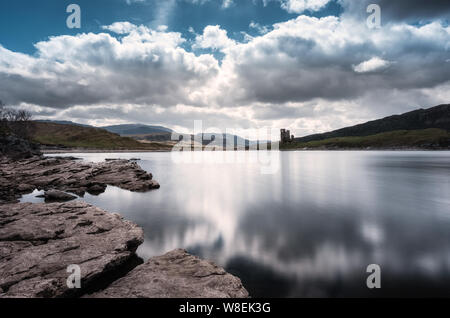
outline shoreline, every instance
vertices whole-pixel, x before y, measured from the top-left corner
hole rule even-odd
[[[340,152],[338,151],[347,152],[380,152],[384,151],[401,152],[420,151],[427,152],[439,152],[450,151],[450,148],[446,149],[435,149],[413,148],[396,148],[364,149],[347,148],[337,149],[316,149],[310,148],[312,149],[280,149],[280,151],[295,151],[300,152],[315,151],[319,152],[321,151],[326,152],[324,151],[331,152]]]
[[[273,150],[279,152],[312,152],[310,151],[319,152],[380,152],[384,151],[401,152],[415,151],[428,152],[441,152],[450,151],[450,148],[446,149],[434,149],[412,148],[391,148],[369,149],[354,149],[350,148],[334,149],[314,149],[285,149]],[[100,150],[92,149],[69,149],[47,150],[44,149],[40,151],[46,155],[73,154],[106,153],[168,153],[173,152],[170,150],[110,150],[98,149]],[[232,152],[254,152],[265,151],[267,150],[235,150]],[[225,150],[213,151],[216,152],[230,152]],[[203,152],[211,152],[209,151],[200,151]]]
[[[184,250],[178,249],[161,256],[153,257],[146,262],[138,261],[136,250],[144,241],[144,229],[115,213],[108,212],[78,200],[69,202],[72,193],[82,197],[84,193],[101,194],[109,184],[134,192],[146,192],[160,188],[159,184],[135,162],[128,160],[116,160],[97,163],[81,162],[72,158],[35,156],[27,159],[15,160],[0,156],[0,268],[0,298],[44,298],[67,297],[106,298],[248,298],[249,294],[240,280],[212,262],[204,260],[189,254]],[[46,198],[57,199],[47,203],[19,203],[18,199],[23,195],[31,193],[36,189],[46,191]],[[81,273],[81,289],[72,289],[67,286],[68,266],[78,265]]]
[[[41,152],[46,155],[56,154],[67,153],[150,153],[157,152],[155,153],[172,152],[169,150],[118,150],[88,149],[61,149],[53,150],[41,149]]]

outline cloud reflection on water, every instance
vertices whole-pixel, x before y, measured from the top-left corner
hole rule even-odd
[[[161,254],[181,246],[200,256],[212,259],[240,277],[253,296],[371,296],[433,293],[450,295],[450,267],[450,211],[449,207],[450,179],[450,152],[279,152],[281,167],[277,174],[261,175],[258,165],[248,162],[208,164],[171,163],[170,153],[122,154],[75,154],[88,160],[101,160],[111,157],[142,157],[141,166],[151,172],[163,187],[159,190],[144,194],[127,192],[111,186],[99,197],[87,195],[84,200],[110,211],[116,211],[145,228],[146,240],[138,252],[145,258]],[[375,293],[368,290],[365,285],[367,264],[381,264],[384,289]]]

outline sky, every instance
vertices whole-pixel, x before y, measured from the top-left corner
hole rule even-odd
[[[289,128],[298,136],[327,131],[390,115],[450,102],[450,2],[445,0],[186,0],[16,0],[0,2],[0,100],[12,107],[30,110],[36,119],[70,120],[81,123],[96,125],[135,123],[163,125],[181,132],[192,132],[195,120],[203,120],[203,128],[232,129],[242,131],[265,128]],[[66,7],[73,3],[79,5],[81,12],[81,28],[68,29]],[[369,28],[367,6],[374,3],[381,9],[381,26]]]

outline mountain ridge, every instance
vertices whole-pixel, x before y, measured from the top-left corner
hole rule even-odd
[[[135,124],[121,124],[119,125],[101,126],[97,128],[105,129],[110,132],[118,134],[122,136],[144,135],[148,135],[158,133],[173,133],[172,129],[163,126],[157,125]]]
[[[329,132],[309,135],[304,137],[295,138],[293,142],[302,143],[314,141],[318,141],[332,138],[353,137],[361,137],[379,134],[388,132],[404,130],[422,130],[430,128],[436,128],[450,131],[450,104],[443,104],[425,109],[422,108],[398,115],[392,115],[383,118],[352,126],[343,128]]]

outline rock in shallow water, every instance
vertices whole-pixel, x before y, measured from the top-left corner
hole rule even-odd
[[[22,194],[31,193],[34,189],[45,190],[56,190],[73,193],[82,196],[87,192],[93,194],[99,194],[105,191],[107,185],[116,186],[125,190],[140,192],[144,192],[161,187],[154,181],[152,175],[139,167],[137,163],[126,160],[117,160],[108,162],[96,163],[89,163],[66,158],[34,157],[21,160],[11,160],[10,158],[0,157],[0,201],[8,202],[14,202],[21,197]]]
[[[102,291],[86,297],[101,298],[212,298],[246,298],[250,295],[243,286],[239,278],[227,273],[224,269],[209,261],[203,260],[189,254],[184,250],[178,249],[161,256],[152,258],[144,264],[137,267],[124,277],[111,284],[109,287]]]
[[[62,297],[82,294],[84,290],[104,280],[105,276],[125,266],[135,255],[135,250],[143,241],[143,230],[136,225],[123,219],[117,214],[109,213],[82,202],[73,202],[69,203],[35,204],[12,204],[0,205],[0,297]],[[81,269],[81,290],[68,289],[66,282],[68,277],[67,266],[77,264]]]
[[[45,191],[44,196],[46,202],[64,202],[73,200],[77,198],[76,196],[66,193],[62,191],[54,190],[47,190],[49,191]]]

